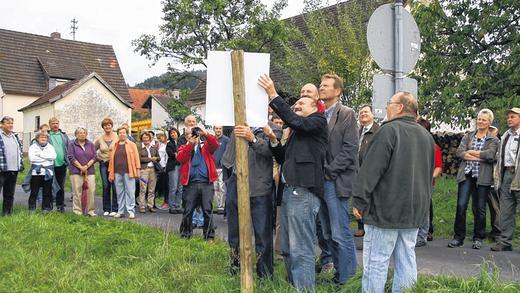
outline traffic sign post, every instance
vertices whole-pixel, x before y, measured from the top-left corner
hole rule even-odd
[[[421,42],[419,29],[411,14],[403,8],[403,0],[396,0],[394,4],[385,4],[376,9],[370,18],[367,29],[367,41],[370,52],[376,63],[382,70],[384,74],[375,74],[373,82],[373,94],[372,101],[375,117],[382,119],[386,117],[386,104],[393,94],[400,91],[407,91],[417,96],[417,81],[406,77],[414,68],[419,58]]]

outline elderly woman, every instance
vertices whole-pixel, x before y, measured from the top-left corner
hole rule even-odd
[[[40,188],[43,190],[42,212],[46,213],[52,211],[52,185],[54,174],[54,161],[56,158],[56,152],[53,146],[48,143],[48,136],[47,132],[37,132],[35,138],[35,142],[29,148],[28,154],[31,165],[30,176],[31,174],[30,185],[30,194],[28,202],[29,210],[36,210],[36,201]]]
[[[114,146],[118,139],[117,135],[113,132],[113,121],[109,118],[104,118],[101,123],[104,133],[97,137],[94,143],[97,153],[97,159],[99,162],[99,171],[102,182],[103,198],[103,208],[104,216],[113,216],[117,213],[118,209],[117,197],[114,184],[109,182],[108,177],[108,170],[110,154]]]
[[[69,144],[68,149],[68,158],[70,162],[69,171],[71,181],[73,198],[73,213],[77,215],[83,215],[82,211],[81,198],[85,181],[88,185],[87,194],[87,214],[92,217],[96,216],[94,204],[95,180],[95,169],[94,164],[96,161],[96,150],[94,144],[87,139],[87,130],[82,127],[76,128],[75,135],[76,139]]]
[[[466,134],[462,139],[455,155],[462,160],[457,174],[458,190],[457,208],[454,226],[454,237],[447,247],[459,247],[463,245],[466,234],[466,212],[469,200],[471,195],[472,201],[472,209],[474,217],[473,249],[480,249],[485,235],[486,207],[486,199],[493,181],[493,166],[499,142],[497,138],[489,132],[489,128],[494,118],[493,112],[488,109],[483,109],[478,113],[477,120],[477,129]]]

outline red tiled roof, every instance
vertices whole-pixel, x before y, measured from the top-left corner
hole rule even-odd
[[[132,111],[144,113],[142,112],[147,112],[147,109],[143,108],[144,103],[146,102],[150,95],[158,95],[165,94],[166,91],[163,89],[128,89],[129,93],[132,101],[133,101],[134,109]]]
[[[45,94],[48,90],[47,80],[45,74],[68,79],[77,79],[79,75],[83,76],[91,72],[96,72],[125,100],[130,101],[127,85],[122,74],[114,51],[112,46],[75,41],[1,29],[0,30],[0,83],[5,93],[14,93],[38,96]]]

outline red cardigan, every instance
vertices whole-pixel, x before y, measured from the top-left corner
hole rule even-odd
[[[218,149],[219,143],[217,139],[211,134],[207,134],[205,143],[202,147],[202,155],[206,164],[208,171],[209,178],[209,182],[212,183],[217,180],[217,175],[216,166],[213,157],[213,153]],[[183,186],[188,185],[189,181],[189,177],[191,162],[192,152],[195,146],[187,142],[187,144],[180,146],[176,157],[177,161],[181,164],[180,169],[180,181]]]

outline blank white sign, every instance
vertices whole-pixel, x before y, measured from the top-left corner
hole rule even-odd
[[[227,51],[208,51],[207,69],[206,100],[206,110],[205,121],[207,125],[230,126],[235,126],[234,117],[233,87],[231,57],[231,52]],[[258,85],[258,80],[261,75],[265,74],[269,74],[270,54],[262,53],[252,53],[244,52],[244,61],[245,92],[246,104],[246,116],[248,125],[252,127],[262,127],[267,125],[268,109],[268,97],[263,88]]]

